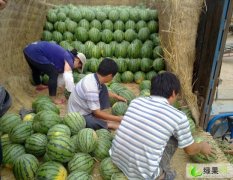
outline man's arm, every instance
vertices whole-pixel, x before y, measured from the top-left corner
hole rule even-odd
[[[123,117],[121,116],[116,116],[100,110],[99,108],[98,110],[94,110],[93,112],[94,116],[101,119],[106,120],[112,121],[121,122],[121,121]]]
[[[73,78],[72,70],[68,63],[67,62],[66,60],[65,63],[63,77],[63,78],[65,82],[65,88],[70,92],[72,92],[75,86]]]
[[[211,148],[211,146],[206,142],[204,142],[196,143],[195,142],[190,145],[184,148],[185,153],[189,155],[194,155],[198,153],[201,153],[207,155],[212,153]]]

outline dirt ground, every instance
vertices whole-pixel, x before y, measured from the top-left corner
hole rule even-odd
[[[172,168],[176,170],[177,174],[177,176],[176,180],[185,180],[186,178],[186,165],[187,163],[191,163],[191,161],[187,155],[186,155],[182,149],[178,149],[175,154],[172,160],[171,164]],[[15,179],[11,170],[4,168],[1,170],[2,180],[15,180]],[[97,162],[93,171],[93,179],[96,180],[102,180],[101,176],[100,176],[98,168],[99,168],[99,163]],[[137,84],[124,84],[124,86],[125,86],[131,90],[137,95],[139,94],[139,89]],[[223,153],[219,148],[218,151],[218,161],[216,162],[227,162],[227,160]],[[213,141],[212,137],[208,134],[207,133],[202,131],[203,130],[199,130],[198,129],[197,134],[203,136],[208,140],[206,141]],[[60,110],[61,112],[61,116],[65,116],[63,115],[67,113],[66,104],[62,105],[59,105]],[[49,93],[45,89],[44,91],[40,93],[36,92],[34,94],[35,97],[39,95],[45,94]],[[59,96],[62,97],[63,97],[62,93],[60,91]]]

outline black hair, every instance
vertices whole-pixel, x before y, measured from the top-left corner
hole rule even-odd
[[[165,73],[157,74],[159,75],[153,77],[151,81],[151,95],[161,96],[168,99],[171,95],[172,96],[173,91],[174,91],[176,95],[180,92],[181,87],[179,79],[172,73],[168,72],[163,72]]]
[[[77,49],[72,49],[70,52],[76,57],[78,53]]]
[[[102,76],[106,76],[110,74],[112,74],[112,76],[116,76],[115,75],[118,71],[118,67],[116,62],[112,59],[108,58],[104,58],[99,65],[97,72],[99,74]]]

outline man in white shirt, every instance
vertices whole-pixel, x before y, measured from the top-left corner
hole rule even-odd
[[[180,82],[174,74],[167,72],[154,76],[151,82],[151,96],[147,97],[140,97],[131,101],[130,105],[121,122],[114,139],[110,151],[111,157],[113,161],[123,172],[128,178],[130,180],[139,180],[144,179],[149,180],[162,179],[171,180],[175,179],[176,174],[170,167],[170,161],[177,148],[183,148],[185,152],[190,155],[193,155],[200,152],[207,155],[211,153],[211,147],[207,142],[195,143],[190,130],[189,122],[185,114],[172,106],[180,90]]]
[[[126,101],[124,98],[108,91],[105,84],[111,81],[117,72],[118,70],[117,63],[113,60],[108,58],[104,58],[101,62],[98,68],[97,73],[89,74],[87,75],[77,83],[69,98],[68,103],[68,112],[78,112],[83,115],[86,121],[86,127],[91,128],[96,130],[102,128],[109,129],[107,128],[113,129],[117,129],[121,121],[122,117],[113,115],[102,110],[110,108],[109,96],[122,101]]]

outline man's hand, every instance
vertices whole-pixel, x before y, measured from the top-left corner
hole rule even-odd
[[[0,10],[4,9],[5,8],[7,4],[7,0],[0,0]]]
[[[120,101],[126,102],[127,104],[127,101],[124,97],[117,95],[117,99]]]
[[[210,144],[206,142],[201,142],[202,148],[201,149],[201,153],[206,155],[211,154],[212,150]]]

